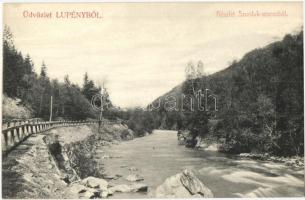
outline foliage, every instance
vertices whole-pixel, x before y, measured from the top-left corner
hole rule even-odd
[[[229,109],[235,112],[222,111],[223,125],[218,127],[217,134],[220,138],[224,138],[227,144],[233,141],[241,147],[237,148],[232,147],[229,151],[240,152],[248,152],[269,153],[287,156],[296,155],[303,155],[304,142],[303,121],[303,32],[296,35],[288,35],[280,42],[273,43],[265,48],[252,51],[245,56],[240,62],[235,63],[232,67],[232,73],[230,85],[231,91],[232,104]]]
[[[2,114],[4,119],[17,119],[15,118],[22,119],[27,119],[31,117],[31,110],[24,106],[25,105],[20,105],[20,100],[18,99],[14,99],[10,98],[5,95],[3,95],[3,101]]]
[[[126,123],[127,123],[128,127],[132,130],[139,136],[143,136],[147,133],[151,133],[153,129],[154,129],[159,126],[156,125],[157,121],[154,117],[153,112],[147,111],[143,109],[139,108],[134,108],[136,109],[130,109],[127,111],[125,112],[128,112],[129,117]]]
[[[8,97],[20,99],[20,103],[29,107],[34,117],[44,118],[45,120],[49,119],[50,111],[50,103],[51,95],[53,98],[53,118],[63,117],[67,119],[77,119],[96,118],[96,114],[92,108],[88,99],[82,93],[82,89],[78,86],[70,82],[69,78],[67,75],[63,84],[56,79],[50,80],[47,73],[47,66],[43,61],[39,76],[34,70],[34,66],[29,55],[25,57],[14,47],[13,36],[8,27],[5,27],[4,33],[3,50],[3,91]],[[14,115],[18,118],[22,116]],[[86,87],[83,91],[86,91]]]
[[[267,153],[286,156],[299,155],[304,155],[304,134],[303,121],[304,117],[303,108],[304,104],[303,79],[303,31],[295,35],[286,35],[282,41],[273,43],[263,48],[254,50],[248,53],[239,61],[235,61],[226,69],[211,75],[197,76],[189,73],[186,81],[165,95],[178,97],[183,94],[187,96],[192,96],[194,92],[206,88],[210,89],[217,97],[218,112],[184,112],[177,115],[165,110],[162,106],[158,113],[167,122],[175,123],[174,120],[179,124],[178,129],[188,129],[196,135],[204,136],[208,131],[205,127],[208,121],[212,119],[217,119],[218,123],[214,125],[209,134],[217,138],[220,144],[220,150],[225,152],[236,153],[246,152]],[[189,63],[186,71],[190,73],[196,73],[195,64]],[[178,101],[178,108],[185,103],[186,111],[190,110],[189,102]],[[164,96],[157,99],[164,99]],[[170,125],[165,128],[171,128]]]
[[[89,79],[88,74],[89,73],[85,73],[84,77],[84,81],[82,89],[82,93],[90,102],[92,98],[92,97],[99,92],[100,89],[96,87],[93,81]]]

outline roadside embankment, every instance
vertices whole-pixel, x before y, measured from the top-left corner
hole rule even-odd
[[[105,124],[102,129],[98,131],[97,125],[88,125],[73,127],[64,127],[53,129],[43,134],[34,134],[3,159],[3,198],[78,198],[101,197],[102,192],[102,188],[98,188],[94,181],[103,182],[102,175],[103,171],[102,164],[91,158],[95,153],[96,148],[100,146],[106,146],[119,141],[133,139],[134,135],[132,131],[125,125],[119,124]],[[80,192],[75,190],[75,183],[79,185]],[[82,180],[91,176],[90,180]],[[108,195],[103,192],[104,197]],[[70,190],[73,184],[74,189]],[[94,192],[92,187],[92,183],[94,186]]]

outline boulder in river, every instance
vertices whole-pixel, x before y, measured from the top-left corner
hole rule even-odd
[[[122,131],[121,136],[122,140],[130,140],[134,139],[134,132],[133,131],[129,129],[124,129],[126,130]]]
[[[157,187],[156,192],[155,194],[157,198],[185,198],[196,197],[200,196],[206,198],[211,198],[214,196],[210,189],[203,184],[192,172],[186,169],[181,173],[179,173],[166,179],[165,182],[161,185]]]
[[[116,180],[120,178],[121,177],[123,176],[119,174],[103,174],[103,178],[105,179],[112,180]]]
[[[98,188],[102,190],[107,190],[108,184],[109,183],[105,180],[100,178],[90,177],[88,177],[86,178],[82,180],[81,179],[81,184],[83,184],[85,186],[92,188]]]
[[[74,195],[70,197],[74,199],[83,199],[98,198],[100,197],[100,193],[101,191],[99,189],[89,188],[83,185],[81,185],[78,183],[72,183],[69,187],[69,193]]]
[[[186,140],[189,134],[189,131],[187,130],[179,130],[177,134],[178,142],[179,145],[184,145],[186,144]]]
[[[147,192],[148,188],[148,186],[144,184],[138,183],[133,183],[135,184],[125,185],[117,185],[112,187],[108,189],[109,193],[112,194],[115,192],[125,192],[123,193],[132,192]]]
[[[137,181],[141,181],[145,179],[141,176],[137,174],[131,174],[127,176],[126,179],[127,180],[133,182]]]
[[[131,167],[130,166],[129,171],[137,171],[139,170],[135,167]]]
[[[99,198],[100,196],[100,191],[89,188],[86,188],[88,189],[79,192],[79,198],[82,199],[90,199]]]

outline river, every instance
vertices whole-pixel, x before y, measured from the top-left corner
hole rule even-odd
[[[149,188],[148,194],[138,193],[116,193],[112,198],[144,198],[153,197],[154,191],[158,185],[162,184],[166,178],[180,172],[186,168],[193,170],[198,178],[208,187],[211,189],[215,197],[289,197],[304,196],[304,171],[301,169],[294,169],[283,164],[279,163],[251,160],[240,159],[239,157],[211,151],[186,148],[178,144],[176,131],[155,130],[151,135],[120,143],[103,149],[103,155],[99,155],[100,159],[103,159],[102,163],[107,174],[113,175],[118,174],[123,176],[116,180],[111,180],[109,184],[125,184],[129,182],[123,178],[132,172],[128,169],[133,166],[139,170],[134,172],[144,177],[143,183],[147,184]]]

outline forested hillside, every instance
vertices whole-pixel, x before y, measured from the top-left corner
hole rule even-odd
[[[226,69],[211,75],[188,80],[165,95],[152,102],[156,105],[161,98],[161,108],[154,112],[162,119],[160,123],[167,128],[189,129],[194,136],[199,135],[203,137],[208,134],[214,136],[218,141],[221,151],[235,153],[245,152],[268,153],[288,156],[291,155],[303,155],[304,151],[303,106],[303,31],[295,35],[286,35],[282,41],[273,43],[263,48],[256,49],[248,53],[239,61],[235,61]],[[208,111],[200,112],[196,109],[192,112],[180,111],[168,111],[165,107],[165,103],[166,96],[173,96],[178,97],[177,103],[180,109],[182,103],[179,97],[183,94],[188,96],[192,87],[195,91],[208,89],[217,96],[217,106],[218,111],[213,111],[212,104],[208,104]],[[216,121],[212,127],[208,127],[208,121]]]
[[[36,118],[43,120],[49,120],[51,109],[51,96],[53,100],[52,107],[52,120],[63,119],[67,120],[92,119],[99,119],[99,110],[93,109],[91,102],[93,96],[100,92],[101,85],[97,85],[94,81],[90,79],[86,72],[84,75],[82,87],[71,82],[67,74],[62,81],[48,77],[47,64],[42,63],[39,73],[35,72],[33,63],[29,55],[24,56],[14,45],[13,36],[8,27],[5,26],[3,44],[3,102],[2,106],[3,110],[2,114],[3,121]],[[113,105],[107,91],[107,88],[103,85],[107,97],[108,105],[104,107],[103,117],[112,120],[121,119],[139,136],[143,136],[148,132],[159,125],[154,123],[159,121],[154,119],[153,114],[140,108],[123,110]],[[95,105],[99,108],[99,99]]]
[[[70,119],[77,119],[96,118],[97,115],[90,104],[90,100],[93,95],[99,91],[98,87],[94,85],[93,81],[89,79],[87,74],[84,75],[84,82],[82,87],[72,83],[69,79],[69,75],[66,75],[63,82],[56,79],[50,79],[47,72],[47,67],[45,63],[42,63],[40,72],[38,73],[34,71],[34,65],[29,55],[24,56],[14,45],[13,36],[8,27],[6,27],[4,31],[3,50],[3,92],[5,96],[3,104],[4,111],[3,116],[4,119],[22,118],[27,118],[31,117],[36,118],[49,119],[50,113],[50,107],[51,95],[53,98],[53,119],[59,118]],[[27,114],[19,114],[21,111]],[[13,105],[16,107],[8,106],[6,105]]]

